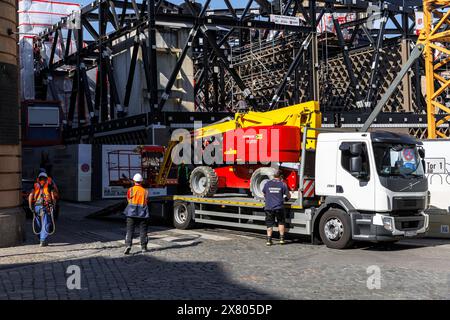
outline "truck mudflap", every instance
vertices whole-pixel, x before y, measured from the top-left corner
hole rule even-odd
[[[373,214],[364,214],[357,212],[351,212],[352,228],[352,239],[356,240],[375,241],[390,241],[403,238],[414,237],[422,235],[427,232],[429,225],[429,215],[422,212],[421,214],[410,216],[392,216],[379,213]]]

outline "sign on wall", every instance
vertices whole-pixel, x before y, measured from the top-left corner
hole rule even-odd
[[[102,198],[122,198],[126,197],[127,189],[127,183],[130,184],[133,177],[136,173],[142,173],[141,162],[141,158],[139,153],[134,150],[139,146],[135,145],[102,145]],[[166,188],[149,188],[148,190],[150,196],[166,195],[167,193]]]

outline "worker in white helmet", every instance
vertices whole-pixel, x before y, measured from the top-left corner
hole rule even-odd
[[[147,252],[147,247],[148,239],[147,235],[149,218],[150,216],[147,204],[148,198],[148,191],[142,186],[143,178],[141,174],[137,173],[133,178],[134,185],[127,191],[127,198],[128,204],[124,212],[127,218],[127,232],[125,242],[126,248],[123,254],[129,254],[131,251],[133,236],[136,224],[139,223],[140,227],[140,236],[141,252]]]
[[[55,201],[55,194],[53,186],[49,182],[48,176],[45,172],[41,172],[38,177],[38,178],[28,199],[30,210],[34,213],[33,224],[33,232],[37,235],[39,235],[40,242],[40,246],[44,247],[48,245],[48,236],[54,233],[55,229],[55,226],[53,214],[53,208]]]

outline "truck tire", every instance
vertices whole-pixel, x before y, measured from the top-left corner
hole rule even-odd
[[[173,224],[175,228],[179,229],[183,229],[183,230],[192,228],[194,224],[195,207],[193,203],[184,202],[182,201],[175,201],[173,207]]]
[[[261,167],[254,171],[251,177],[250,184],[250,189],[251,193],[255,199],[263,200],[264,199],[264,195],[262,191],[264,186],[266,182],[273,179],[276,172],[276,169],[271,167]]]
[[[351,221],[350,217],[347,213],[342,210],[334,208],[331,208],[323,214],[320,220],[319,227],[319,231],[321,238],[323,242],[328,248],[339,249],[343,249],[347,248],[352,245],[353,241],[352,240]]]
[[[193,194],[194,195],[200,197],[208,197],[212,196],[216,193],[218,185],[218,178],[215,172],[212,168],[205,166],[199,166],[192,171],[190,177],[190,188]]]

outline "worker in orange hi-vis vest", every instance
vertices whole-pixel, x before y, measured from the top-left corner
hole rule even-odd
[[[128,204],[124,212],[127,218],[127,230],[125,242],[126,248],[123,254],[129,254],[131,250],[135,225],[139,222],[140,228],[140,236],[141,252],[146,252],[147,250],[148,237],[147,236],[149,219],[150,215],[147,204],[148,198],[148,191],[141,185],[143,180],[142,174],[134,174],[133,180],[135,185],[129,189],[127,193],[127,198]]]
[[[34,185],[33,189],[28,198],[29,206],[30,210],[34,213],[33,224],[33,232],[39,236],[40,240],[40,246],[48,246],[47,237],[55,232],[55,226],[53,214],[53,210],[56,200],[54,189],[52,184],[49,184],[47,175],[45,172],[41,172],[38,177],[37,181]]]

